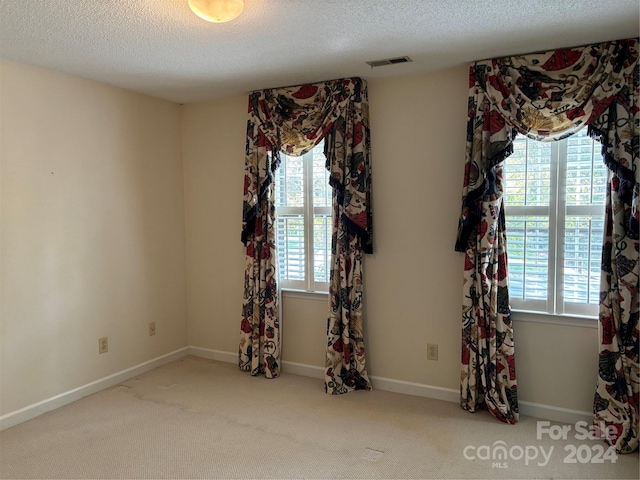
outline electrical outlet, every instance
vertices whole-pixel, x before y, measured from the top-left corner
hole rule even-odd
[[[149,336],[154,336],[156,333],[156,327],[155,322],[150,322],[148,326],[149,332]]]
[[[436,344],[427,344],[427,359],[430,360],[438,360],[438,345]]]
[[[98,345],[99,349],[98,353],[100,354],[107,353],[108,351],[108,337],[102,337],[98,339]]]

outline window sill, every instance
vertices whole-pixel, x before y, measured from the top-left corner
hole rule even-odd
[[[598,328],[599,324],[598,318],[594,317],[574,315],[555,315],[537,312],[518,310],[512,310],[512,320],[516,322],[524,322],[548,324],[586,328]],[[327,302],[328,292],[311,291],[281,288],[282,297]]]
[[[587,328],[598,328],[599,324],[599,321],[597,317],[574,315],[556,315],[537,312],[517,310],[512,310],[512,320],[515,322],[523,322],[549,324]]]
[[[289,289],[281,288],[280,290],[283,298],[291,298],[311,300],[317,301],[328,302],[328,292],[311,291],[303,290]]]

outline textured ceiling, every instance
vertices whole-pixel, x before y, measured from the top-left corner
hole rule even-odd
[[[431,71],[490,57],[639,36],[639,0],[245,0],[245,11],[235,20],[226,24],[212,24],[201,20],[190,11],[187,0],[0,0],[0,57],[65,72],[182,103],[246,93],[250,90],[353,76],[370,78]],[[412,57],[413,63],[372,68],[364,62],[405,55]]]

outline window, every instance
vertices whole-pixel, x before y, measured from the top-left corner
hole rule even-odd
[[[276,173],[276,205],[279,282],[280,287],[285,288],[312,291],[328,291],[331,254],[332,221],[331,216],[332,190],[329,184],[329,173],[325,167],[326,160],[323,151],[323,141],[305,155],[297,157],[282,154],[281,164]]]
[[[506,228],[509,269],[509,290],[512,307],[517,310],[525,310],[556,314],[584,315],[593,316],[598,313],[600,269],[604,222],[604,208],[607,172],[600,151],[600,144],[591,139],[584,129],[573,136],[558,142],[537,142],[519,135],[514,142],[514,153],[506,160],[504,169]]]

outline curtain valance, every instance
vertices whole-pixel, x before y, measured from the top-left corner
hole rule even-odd
[[[359,78],[347,78],[320,83],[251,92],[249,99],[249,115],[245,175],[245,187],[242,234],[242,240],[246,245],[249,235],[255,231],[255,221],[259,200],[273,180],[273,173],[278,168],[280,151],[292,155],[303,155],[326,137],[325,154],[330,175],[330,185],[338,191],[344,221],[352,232],[360,236],[365,254],[372,252],[371,175],[367,152],[368,135],[365,134],[368,103],[363,101],[363,80]]]
[[[585,48],[569,49],[489,60],[476,63],[473,69],[478,86],[484,90],[492,105],[504,119],[521,133],[539,141],[557,140],[570,135],[601,116],[610,104],[628,93],[629,78],[632,74],[637,53],[633,52],[633,41],[626,40],[592,45]]]
[[[638,84],[638,39],[627,39],[580,47],[478,61],[471,65],[469,83],[470,88],[467,139],[468,172],[463,189],[463,208],[456,247],[456,251],[464,251],[474,228],[480,223],[480,202],[483,195],[495,189],[495,173],[492,169],[512,153],[512,140],[518,132],[536,140],[551,141],[567,137],[587,125],[591,135],[602,141],[606,164],[612,170],[617,171],[625,184],[622,188],[631,193],[638,182],[638,165],[633,165],[634,149],[637,157],[638,145],[633,143],[633,129],[638,127],[638,107],[632,98]],[[614,123],[620,135],[608,139]],[[637,221],[632,220],[637,232]]]

